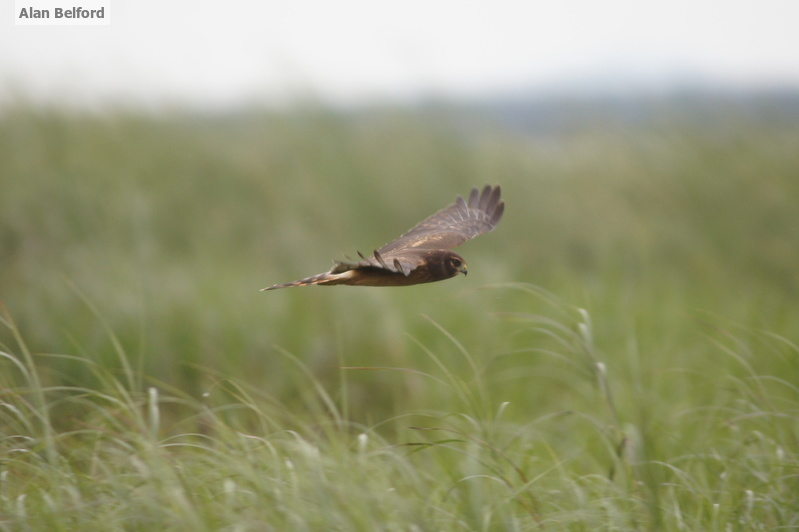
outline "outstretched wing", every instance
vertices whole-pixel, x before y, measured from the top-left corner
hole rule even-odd
[[[337,273],[352,269],[365,268],[377,268],[406,275],[424,263],[424,251],[451,249],[481,234],[491,231],[501,219],[504,209],[504,202],[500,200],[500,186],[493,187],[486,185],[481,192],[476,187],[471,190],[468,201],[464,201],[459,195],[454,203],[427,218],[396,239],[386,244],[367,257],[359,253],[361,261],[353,262],[336,262],[331,272]]]
[[[476,188],[472,189],[467,202],[459,196],[454,203],[432,215],[416,225],[396,239],[386,244],[377,250],[378,254],[391,263],[401,250],[420,249],[451,249],[479,235],[491,231],[501,219],[504,209],[504,203],[500,198],[500,186],[493,187],[486,185],[481,192]]]

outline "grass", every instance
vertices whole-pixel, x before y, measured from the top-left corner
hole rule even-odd
[[[246,117],[95,115],[20,107],[6,109],[0,121],[0,283],[3,308],[0,339],[0,530],[138,529],[257,530],[754,530],[789,529],[799,524],[799,363],[797,306],[799,123],[763,108],[704,113],[701,121],[674,110],[634,125],[588,118],[557,132],[524,135],[460,115],[383,110],[357,115],[327,111],[257,112]],[[408,289],[308,288],[262,294],[258,288],[323,271],[331,259],[377,247],[472,186],[501,182],[508,207],[500,228],[461,249],[470,264],[470,277]]]

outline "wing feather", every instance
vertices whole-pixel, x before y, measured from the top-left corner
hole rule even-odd
[[[377,250],[382,255],[395,254],[401,250],[416,249],[451,249],[479,235],[493,230],[500,220],[504,211],[504,202],[500,200],[501,191],[499,186],[486,185],[480,192],[476,187],[471,190],[468,201],[459,196],[454,203],[432,215],[413,227],[396,239],[386,244]]]
[[[371,256],[367,257],[362,256],[363,260],[355,262],[336,261],[329,273],[335,274],[353,270],[368,268],[380,268],[391,272],[400,273],[407,277],[410,273],[424,262],[422,253],[411,250],[399,256],[392,257],[387,260],[385,256],[376,250]]]

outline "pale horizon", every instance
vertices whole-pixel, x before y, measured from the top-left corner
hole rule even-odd
[[[135,2],[111,1],[111,25],[90,27],[14,26],[10,15],[0,36],[0,101],[22,98],[35,103],[151,105],[172,104],[205,107],[237,106],[249,103],[277,103],[306,98],[341,104],[426,98],[468,99],[518,91],[660,91],[687,86],[707,86],[746,90],[769,88],[799,89],[799,35],[794,26],[799,17],[799,3],[791,1],[647,3],[622,0],[601,3],[578,1],[536,6],[520,2],[407,2],[397,7],[357,0],[328,3],[315,0],[289,4],[245,1],[222,4],[181,0],[164,4],[150,0]]]

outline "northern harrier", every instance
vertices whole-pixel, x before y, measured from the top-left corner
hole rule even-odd
[[[404,286],[446,280],[460,273],[467,274],[467,266],[465,260],[451,249],[475,237],[493,230],[500,220],[504,210],[504,202],[500,200],[500,187],[487,185],[480,191],[474,187],[467,202],[458,196],[454,203],[439,211],[413,227],[398,238],[375,250],[371,256],[367,257],[358,252],[361,260],[357,262],[335,262],[330,271],[288,283],[278,284],[262,289],[267,290],[289,287],[313,285]]]

